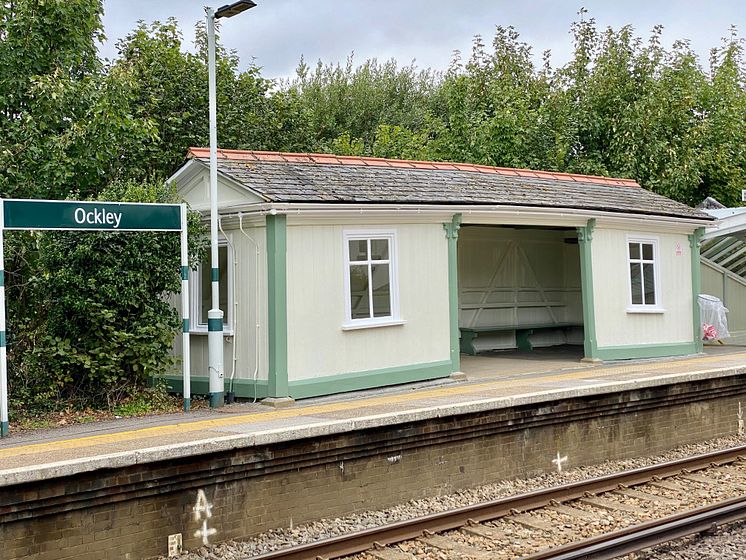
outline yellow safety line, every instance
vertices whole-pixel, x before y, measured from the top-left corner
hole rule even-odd
[[[106,434],[102,434],[49,442],[25,445],[0,449],[0,459],[9,457],[110,444],[176,434],[182,434],[236,425],[257,423],[266,420],[277,420],[311,415],[345,411],[386,404],[393,404],[415,400],[451,396],[477,392],[486,389],[520,385],[525,386],[526,382],[536,383],[604,376],[633,371],[644,373],[650,370],[677,369],[684,365],[696,363],[701,364],[736,360],[738,365],[746,363],[746,353],[728,355],[727,360],[722,356],[684,359],[673,362],[637,364],[599,368],[595,367],[572,372],[528,379],[517,378],[459,385],[386,396],[366,398],[342,402],[310,406],[300,406],[286,409],[255,412],[218,418],[158,426]]]

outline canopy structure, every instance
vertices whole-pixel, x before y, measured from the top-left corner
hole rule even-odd
[[[708,228],[702,238],[701,257],[714,264],[742,277],[746,277],[746,207],[728,208],[718,204],[719,207],[707,207],[701,209],[718,220]],[[706,206],[717,206],[711,202]]]

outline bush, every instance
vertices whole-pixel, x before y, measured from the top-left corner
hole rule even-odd
[[[14,339],[19,345],[12,354],[11,398],[26,407],[50,409],[61,404],[112,408],[144,387],[148,378],[169,372],[175,366],[171,348],[181,322],[168,296],[180,290],[180,239],[177,233],[44,232],[30,236],[35,242],[35,259],[27,262],[31,278],[28,283],[34,307],[12,323],[19,332]],[[103,191],[97,199],[133,202],[174,202],[175,195],[170,188],[161,184],[125,182],[115,184]],[[205,246],[198,215],[191,217],[195,254]]]

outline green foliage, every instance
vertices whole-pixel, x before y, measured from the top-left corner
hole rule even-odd
[[[206,146],[209,140],[207,48],[204,23],[197,24],[197,53],[184,52],[181,34],[174,19],[170,18],[165,23],[155,22],[150,25],[141,22],[135,30],[118,42],[119,57],[110,70],[130,77],[133,85],[133,98],[130,105],[133,114],[153,125],[154,135],[149,141],[129,146],[126,152],[127,176],[139,179],[150,176],[167,177],[182,163],[189,146]],[[228,148],[294,150],[302,147],[307,135],[305,118],[293,92],[269,93],[274,83],[262,77],[258,67],[251,65],[244,71],[239,71],[239,62],[235,53],[226,52],[218,43],[216,53],[217,120],[220,146]]]
[[[34,2],[29,0],[0,4],[0,192],[4,196],[50,198],[59,198],[73,195],[86,197],[96,193],[108,181],[116,177],[120,170],[120,155],[123,148],[146,142],[153,132],[150,123],[134,118],[130,111],[132,84],[128,77],[118,72],[104,73],[96,53],[95,41],[101,37],[101,2],[92,0]]]
[[[217,45],[218,142],[222,148],[313,151],[392,158],[446,160],[636,178],[645,187],[692,205],[709,195],[733,206],[746,186],[746,72],[742,39],[735,30],[713,52],[706,72],[684,39],[662,48],[662,26],[643,39],[630,27],[600,30],[583,9],[572,27],[573,55],[568,63],[554,69],[547,51],[538,65],[531,49],[512,27],[498,27],[489,46],[477,35],[467,62],[457,54],[444,74],[372,59],[356,66],[351,55],[344,65],[319,63],[312,69],[301,59],[295,80],[279,84],[262,77],[261,69],[252,64],[242,71],[236,54]],[[118,43],[119,56],[107,66],[98,59],[95,43],[102,38],[102,0],[17,0],[0,3],[0,194],[5,197],[82,198],[139,201],[171,201],[174,195],[161,182],[181,164],[189,145],[208,145],[207,55],[204,23],[197,26],[195,52],[186,51],[176,21],[141,23]],[[144,407],[134,396],[148,377],[173,367],[169,352],[178,323],[168,296],[178,289],[178,238],[167,234],[16,233],[6,237],[6,286],[9,309],[10,394],[16,407],[52,407],[64,401],[115,405],[124,401],[133,411]],[[206,244],[197,215],[190,215],[190,254],[194,263]]]
[[[431,71],[418,71],[414,65],[400,67],[393,59],[380,64],[376,59],[368,60],[356,68],[351,55],[344,65],[325,65],[319,62],[311,72],[303,59],[297,70],[297,77],[287,88],[288,92],[298,98],[310,131],[306,150],[335,152],[339,149],[370,154],[381,124],[396,126],[412,131],[422,130],[425,124],[437,75]]]
[[[18,330],[33,338],[31,342],[12,346],[32,352],[33,378],[13,376],[13,389],[28,398],[38,392],[41,398],[88,405],[113,405],[141,388],[149,377],[167,373],[172,365],[171,346],[180,326],[179,318],[167,296],[180,290],[179,236],[172,233],[131,233],[48,232],[33,235],[38,256],[29,296],[38,310],[33,328]],[[129,181],[112,184],[99,194],[98,199],[132,202],[174,202],[174,192],[161,184]],[[192,238],[200,238],[200,231],[195,231]]]

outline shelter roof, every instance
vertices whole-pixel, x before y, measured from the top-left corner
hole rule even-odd
[[[634,180],[553,172],[506,168],[460,163],[400,160],[349,156],[232,150],[218,150],[218,172],[260,195],[269,202],[284,203],[318,203],[499,205],[593,210],[709,220],[714,219],[705,213],[642,188]],[[190,148],[187,156],[208,163],[210,151],[206,148]]]

